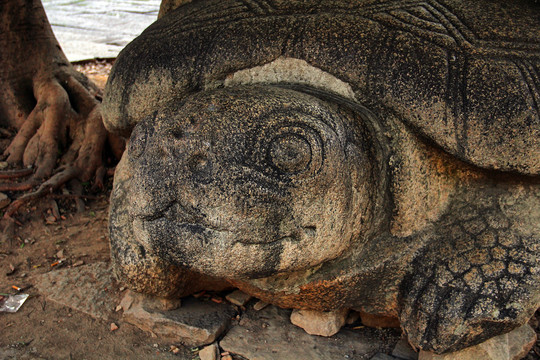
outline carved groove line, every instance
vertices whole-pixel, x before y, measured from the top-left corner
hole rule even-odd
[[[401,21],[403,29],[415,35],[437,42],[442,40],[442,45],[448,48],[450,38],[463,50],[474,50],[481,53],[486,56],[497,57],[519,57],[526,55],[536,57],[540,56],[540,44],[532,43],[527,43],[512,41],[487,41],[479,39],[455,14],[435,0],[430,0],[416,4],[433,15],[446,30],[449,36],[443,38],[441,33],[433,30],[433,25],[426,26],[427,22],[415,15],[410,14],[414,17],[414,22],[404,22],[403,19],[396,18],[394,14],[386,12],[386,17],[381,14],[375,16],[374,20],[388,19],[388,16],[392,16],[395,24]],[[415,8],[410,4],[406,4],[399,8],[400,10],[409,11],[409,12]],[[421,21],[423,26],[416,23]]]
[[[258,15],[269,15],[273,13],[274,12],[273,8],[265,1],[263,0],[241,0],[242,3],[249,9],[254,13]]]
[[[424,38],[431,42],[434,42],[446,48],[456,48],[456,42],[453,36],[447,31],[443,32],[439,31],[435,31],[422,22],[420,25],[419,20],[421,19],[411,17],[399,16],[395,11],[388,13],[381,13],[372,15],[372,19],[381,22],[383,22],[391,26],[397,27],[399,29],[415,35],[421,38]]]
[[[446,26],[447,30],[454,35],[457,42],[463,45],[469,43],[474,43],[477,37],[475,35],[457,16],[448,9],[435,0],[428,0],[427,6],[429,7],[428,11],[432,12],[433,15],[440,19],[442,24]]]
[[[411,12],[411,9],[403,9],[405,10],[394,11],[390,12],[391,15],[406,23],[438,34],[444,35],[448,35],[448,31],[440,22],[436,22],[432,20],[423,19],[416,15]]]
[[[201,12],[189,14],[189,19],[183,17],[177,23],[181,31],[190,31],[197,30],[207,27],[225,24],[229,25],[240,21],[270,18],[296,18],[317,17],[323,15],[338,15],[350,17],[364,17],[383,24],[393,26],[442,46],[448,49],[469,52],[473,51],[484,56],[494,58],[540,58],[540,44],[514,41],[488,41],[479,39],[470,28],[465,25],[453,12],[435,0],[415,1],[391,1],[381,4],[370,5],[349,9],[341,9],[337,8],[318,12],[313,14],[307,14],[300,12],[287,12],[276,9],[266,0],[242,0],[227,10],[214,11],[213,6]],[[439,22],[428,21],[412,13],[420,11],[429,14]],[[201,15],[207,18],[193,20],[193,18]]]
[[[540,94],[539,87],[540,81],[539,76],[536,70],[530,62],[524,61],[515,61],[514,63],[517,67],[521,74],[527,86],[528,91],[532,99],[534,109],[540,118]]]
[[[372,14],[377,13],[387,12],[395,10],[402,10],[411,7],[416,7],[421,6],[425,4],[425,0],[410,0],[408,1],[389,1],[385,3],[380,4],[368,5],[361,5],[355,8],[345,10],[344,12],[355,15],[363,16]]]

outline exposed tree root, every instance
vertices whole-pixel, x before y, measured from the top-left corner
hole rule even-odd
[[[52,194],[56,189],[69,182],[76,195],[78,209],[85,209],[82,203],[82,182],[93,182],[93,189],[103,189],[107,168],[115,165],[113,158],[120,159],[125,144],[122,139],[108,133],[104,127],[100,112],[101,91],[83,75],[75,70],[63,53],[55,38],[42,6],[40,0],[8,0],[0,2],[0,95],[0,137],[11,138],[13,130],[17,132],[4,152],[4,157],[13,170],[0,172],[0,192],[28,192],[15,199],[5,211],[4,222],[8,233],[13,230],[14,216],[18,209],[30,202]]]
[[[14,179],[24,177],[33,174],[33,169],[29,168],[25,169],[15,170],[1,171],[0,172],[0,179]]]
[[[28,180],[20,183],[0,183],[0,191],[27,191],[39,186],[37,189],[18,198],[6,209],[4,217],[11,218],[20,207],[29,202],[45,196],[71,180],[77,179],[83,182],[93,181],[93,190],[102,190],[104,186],[104,179],[107,172],[104,153],[107,145],[109,150],[116,152],[116,156],[120,156],[123,150],[123,141],[109,134],[103,125],[99,111],[99,91],[89,82],[84,85],[72,74],[73,68],[60,72],[53,78],[35,80],[35,96],[37,103],[4,153],[10,166],[23,166],[23,169],[0,172],[0,179],[14,179],[31,176]]]
[[[27,181],[29,182],[17,183],[12,183],[0,184],[0,192],[17,191],[27,191],[32,189],[39,184],[37,181]]]
[[[42,197],[50,193],[61,186],[66,183],[70,180],[76,177],[80,174],[80,170],[73,166],[67,168],[56,174],[46,181],[40,185],[40,187],[35,191],[25,194],[11,203],[6,210],[4,214],[4,218],[11,218],[14,213],[23,205],[31,201]]]

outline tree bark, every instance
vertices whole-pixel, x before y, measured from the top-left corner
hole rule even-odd
[[[67,59],[53,33],[40,0],[1,0],[0,5],[0,87],[0,126],[14,129],[17,133],[4,153],[8,163],[14,166],[21,165],[34,167],[35,172],[25,188],[31,188],[51,176],[62,164],[70,178],[76,177],[84,181],[90,180],[103,165],[103,153],[108,139],[114,143],[112,148],[117,149],[119,140],[108,134],[103,125],[99,111],[101,96],[100,90],[82,74],[78,73]],[[121,146],[116,155],[121,155]],[[65,177],[60,176],[61,180],[66,182]]]

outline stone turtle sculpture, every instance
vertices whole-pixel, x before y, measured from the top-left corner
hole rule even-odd
[[[539,103],[540,27],[539,6],[531,1],[302,1],[197,1],[181,6],[149,27],[120,53],[107,84],[103,106],[107,128],[132,138],[117,169],[110,211],[111,252],[118,276],[135,290],[167,298],[231,284],[263,300],[284,307],[320,310],[350,308],[373,314],[398,318],[412,345],[436,352],[456,351],[512,329],[526,322],[539,306],[540,186],[540,136]]]

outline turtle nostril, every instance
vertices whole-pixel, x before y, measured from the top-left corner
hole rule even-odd
[[[157,157],[160,159],[167,159],[169,155],[169,153],[167,149],[163,146],[158,146],[157,151]]]
[[[206,155],[198,153],[199,154],[193,154],[188,163],[190,168],[192,172],[197,173],[204,173],[208,168],[210,166],[209,161]]]
[[[178,128],[171,130],[171,134],[175,139],[179,140],[183,138],[184,138],[185,134],[183,130],[184,129]]]
[[[198,182],[204,183],[208,183],[210,181],[212,173],[212,163],[208,158],[206,154],[199,153],[192,155],[188,162],[188,166],[194,175]]]

